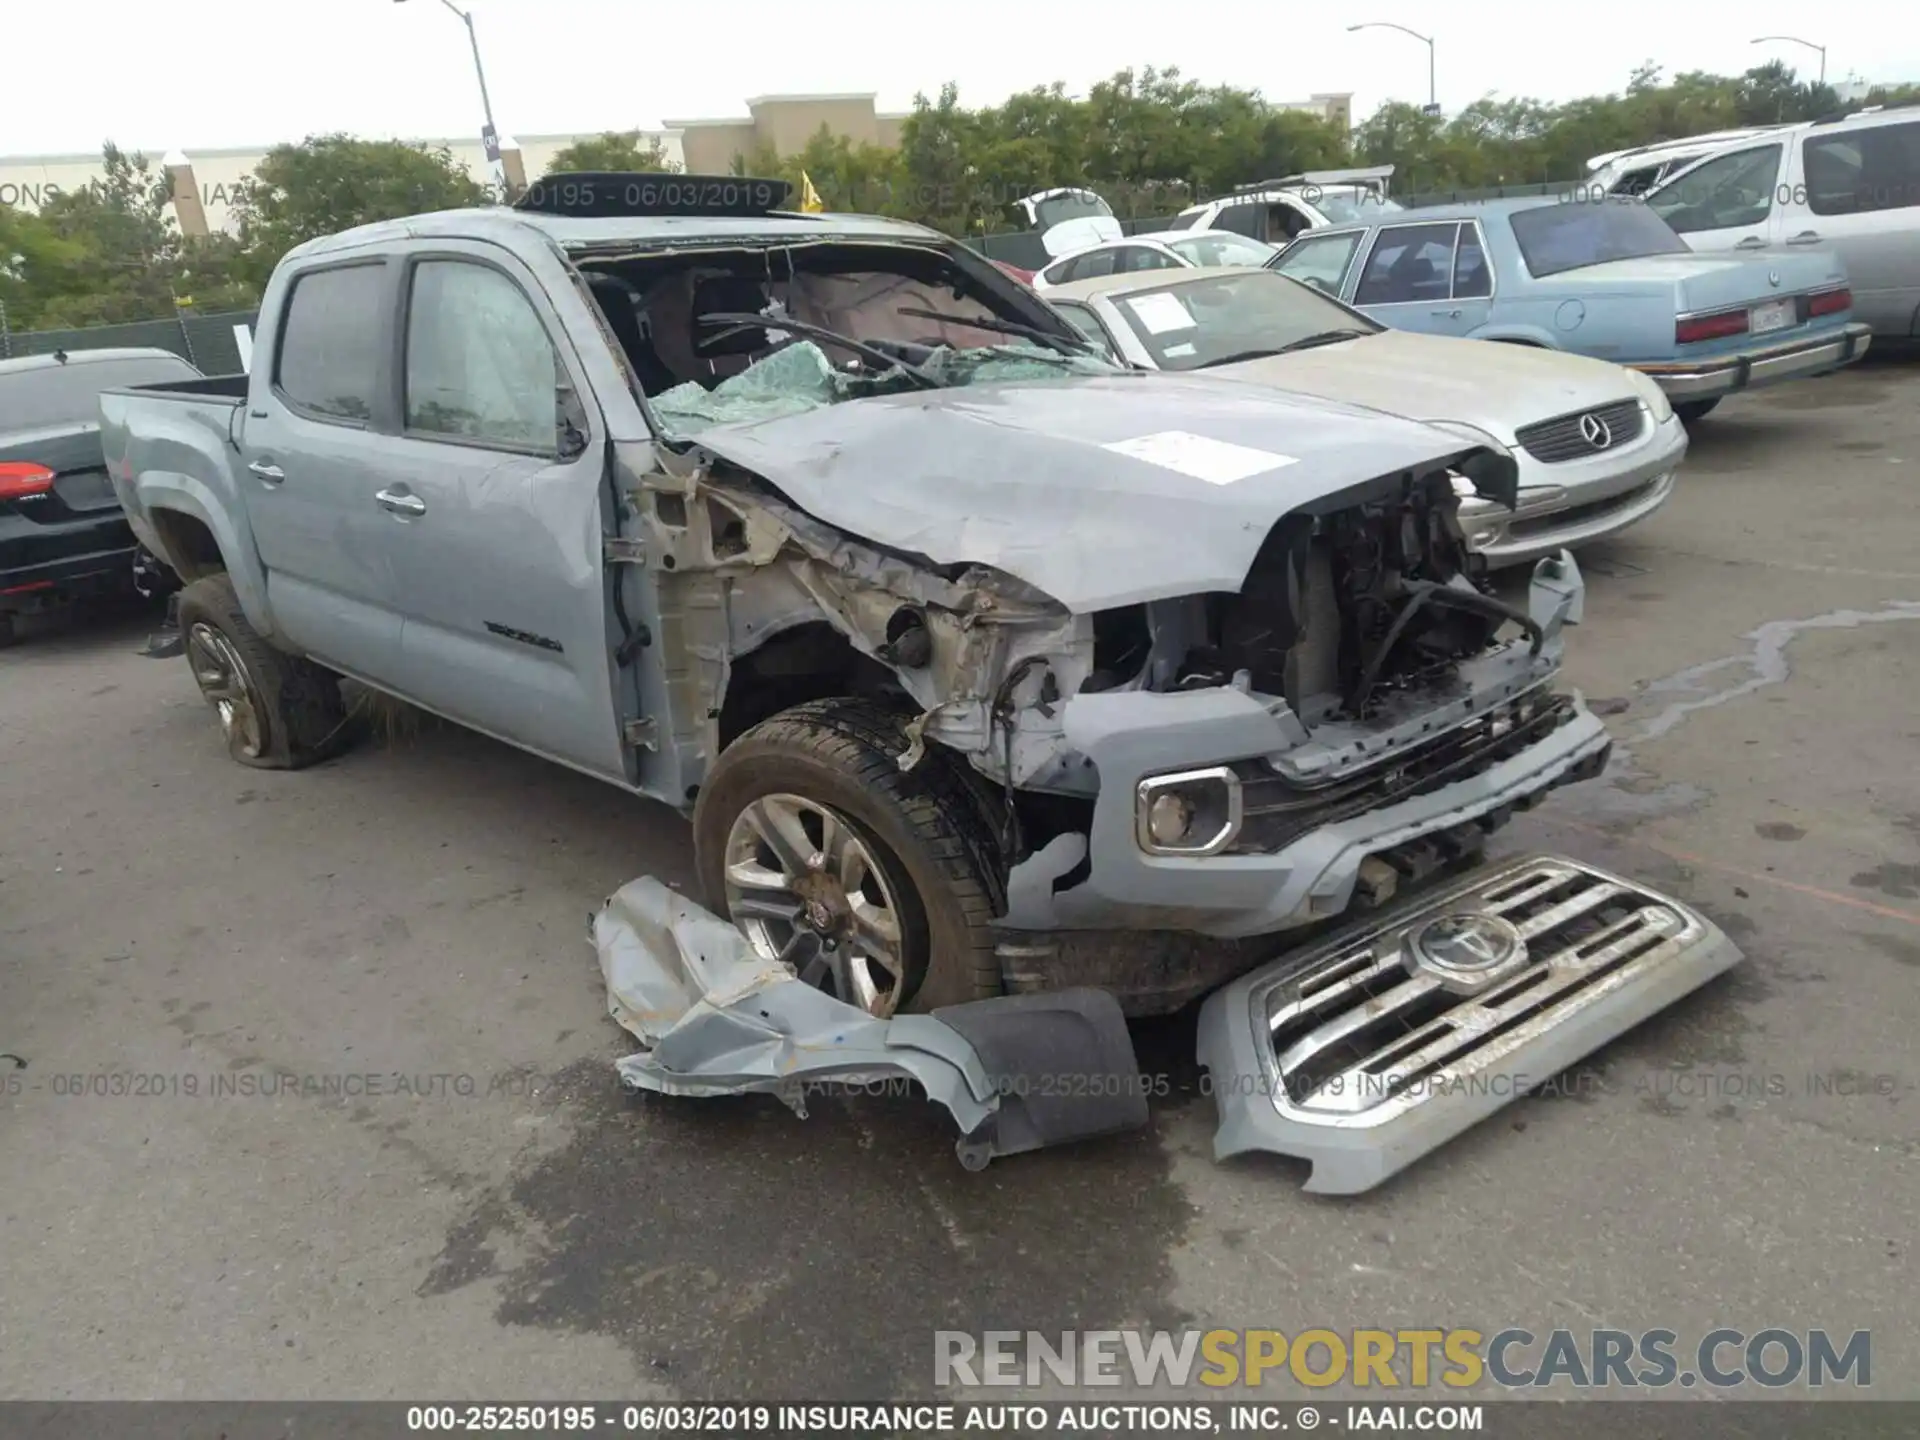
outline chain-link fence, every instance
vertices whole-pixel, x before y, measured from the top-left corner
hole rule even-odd
[[[246,333],[249,353],[258,310],[204,315],[182,312],[169,319],[58,330],[13,331],[0,322],[0,359],[67,351],[125,347],[150,347],[166,349],[185,358],[208,375],[237,373],[248,367],[238,330]]]

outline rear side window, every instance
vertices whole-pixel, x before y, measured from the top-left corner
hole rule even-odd
[[[1196,209],[1189,212],[1183,212],[1168,223],[1167,228],[1171,230],[1184,230],[1193,228],[1204,213],[1204,209]]]
[[[1920,206],[1920,122],[1866,127],[1847,132],[1811,137],[1802,144],[1808,207],[1817,215],[1831,216]]]
[[[1382,228],[1369,257],[1353,303],[1358,306],[1440,300],[1450,298],[1455,245],[1459,224],[1449,223]]]
[[[99,392],[111,388],[172,382],[199,377],[199,372],[182,358],[163,356],[90,360],[78,352],[66,364],[32,365],[17,369],[0,369],[0,434],[64,425],[97,422]]]
[[[364,423],[372,414],[386,302],[385,265],[374,263],[309,272],[298,277],[288,301],[279,344],[276,384],[286,400],[298,409],[327,420]]]
[[[1255,203],[1244,201],[1222,205],[1209,228],[1228,231],[1254,239],[1265,238],[1259,233],[1264,215],[1264,207]]]
[[[1491,272],[1476,227],[1464,224],[1461,231],[1453,279],[1453,298],[1485,298],[1492,294]]]

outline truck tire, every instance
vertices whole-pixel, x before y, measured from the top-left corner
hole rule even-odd
[[[186,656],[202,695],[217,713],[230,756],[240,764],[263,769],[299,769],[331,757],[347,745],[348,719],[336,677],[313,662],[276,650],[254,630],[242,611],[228,575],[220,573],[194,581],[180,593],[178,611]]]
[[[720,754],[697,798],[693,819],[697,873],[712,908],[739,924],[762,955],[775,956],[798,934],[807,948],[796,959],[803,978],[876,1015],[925,1010],[997,995],[1002,988],[993,935],[999,847],[969,776],[951,758],[931,749],[913,770],[903,773],[896,762],[907,746],[902,717],[870,702],[843,698],[810,702],[782,712],[753,727]]]
[[[1709,399],[1676,403],[1672,408],[1683,424],[1692,424],[1705,417],[1718,405],[1720,396]]]

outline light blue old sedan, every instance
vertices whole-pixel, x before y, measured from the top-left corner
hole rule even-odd
[[[1835,370],[1867,352],[1871,328],[1852,320],[1852,299],[1843,264],[1824,253],[1697,254],[1657,215],[1637,201],[1525,197],[1391,213],[1371,223],[1306,232],[1270,261],[1270,268],[1331,293],[1392,328],[1545,347],[1609,360],[1644,372],[1661,386],[1684,421],[1702,417],[1726,394]]]

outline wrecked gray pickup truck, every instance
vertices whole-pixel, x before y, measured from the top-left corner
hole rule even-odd
[[[691,813],[698,874],[738,953],[654,886],[600,922],[637,994],[628,1020],[649,1048],[626,1067],[633,1083],[693,1094],[871,1072],[888,1049],[936,1058],[901,1068],[950,1100],[976,1158],[1141,1119],[1136,1095],[1076,1117],[1030,1102],[1038,1070],[1132,1059],[1121,1015],[1169,1011],[1290,955],[1296,936],[1472,860],[1485,834],[1559,785],[1596,774],[1609,750],[1602,724],[1554,681],[1583,590],[1570,555],[1541,562],[1522,606],[1480,585],[1455,514],[1463,493],[1512,502],[1513,461],[1409,420],[1225,380],[1131,371],[1099,358],[1044,302],[968,249],[922,227],[871,218],[784,213],[781,182],[628,175],[549,177],[512,208],[417,216],[307,243],[282,260],[264,298],[252,376],[105,394],[102,432],[111,475],[137,533],[187,581],[178,612],[191,669],[239,762],[292,769],[335,752],[350,732],[338,679],[346,677]],[[1448,944],[1407,949],[1407,984],[1430,949],[1450,978],[1412,998],[1378,975],[1328,991],[1300,1065],[1269,1053],[1214,1089],[1235,1143],[1312,1153],[1320,1119],[1288,1098],[1289,1075],[1318,1077],[1383,1013],[1412,1037],[1472,1005],[1471,956],[1492,947],[1480,977],[1587,971],[1572,923],[1680,910],[1584,871],[1516,921],[1481,905]],[[1605,992],[1678,994],[1729,961],[1685,926],[1608,969]],[[1536,1006],[1498,1053],[1577,1033],[1588,1050],[1628,1022],[1610,1001],[1566,1030]],[[1266,1018],[1213,1009],[1200,1038],[1214,1065],[1237,1063]],[[1420,1117],[1461,1111],[1425,1100],[1396,1122],[1398,1164],[1420,1152]]]

